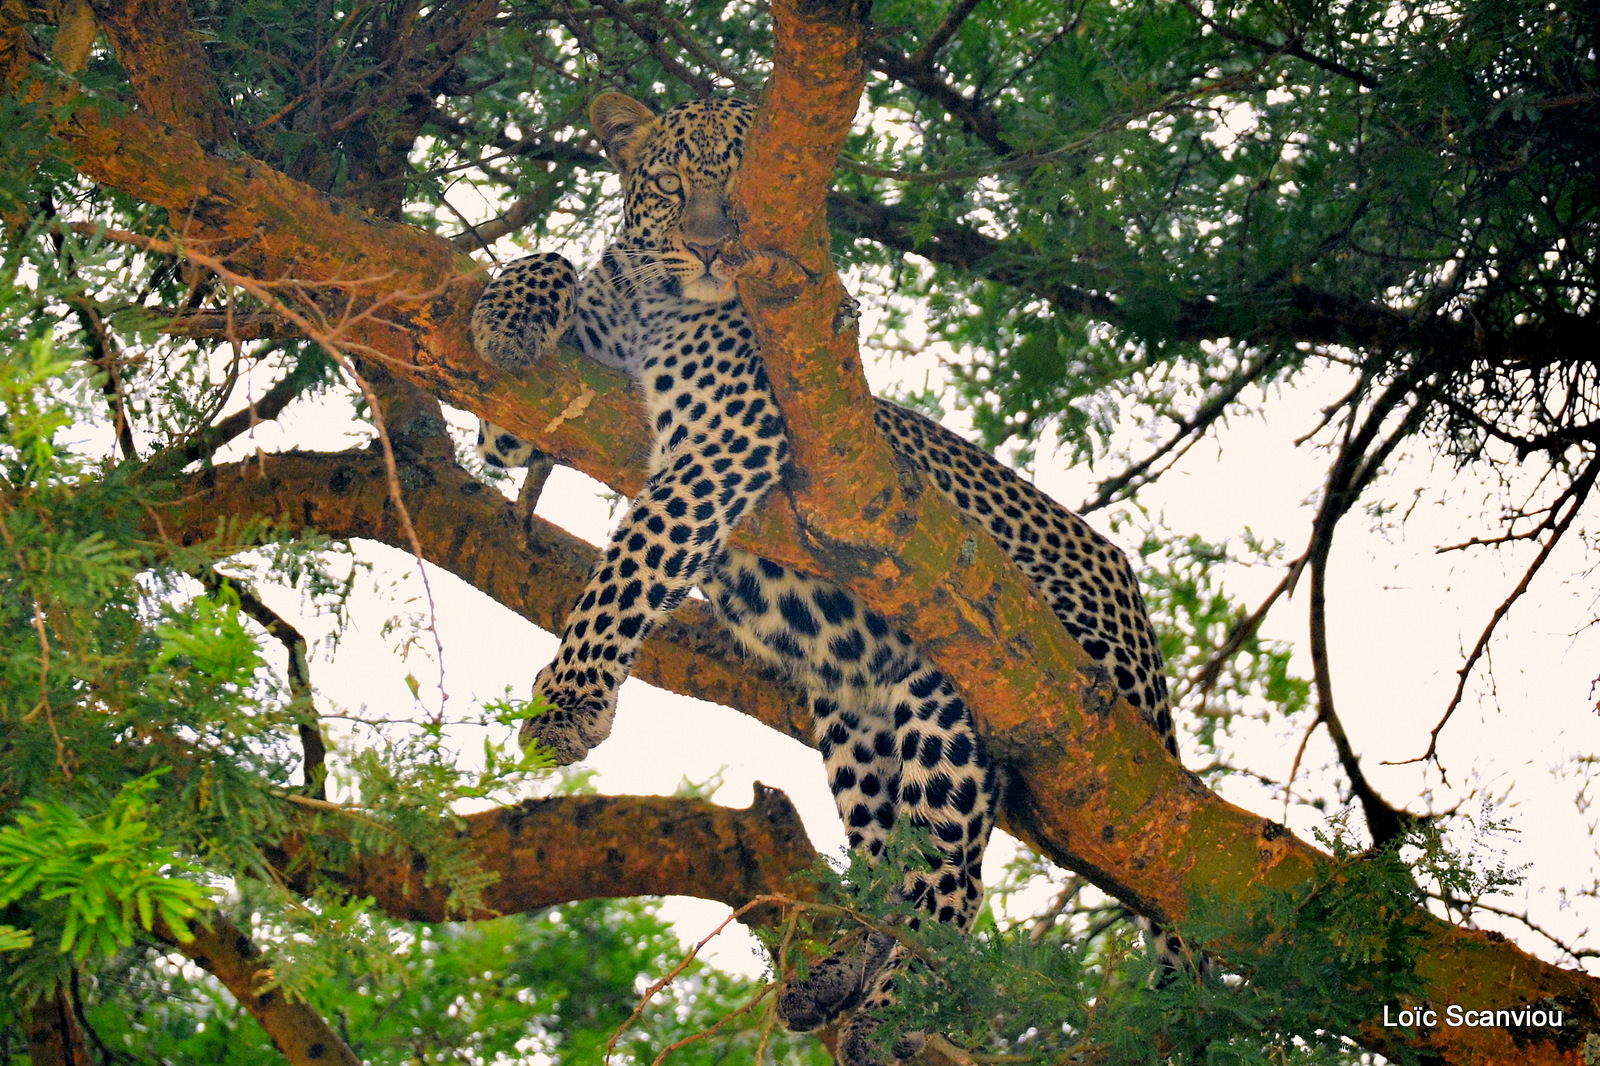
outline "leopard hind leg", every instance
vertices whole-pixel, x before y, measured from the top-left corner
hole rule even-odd
[[[924,913],[964,931],[971,927],[982,900],[981,863],[998,804],[998,777],[978,744],[966,706],[938,670],[917,658],[897,663],[893,681],[873,693],[880,713],[859,716],[825,698],[814,699],[813,705],[830,782],[853,846],[875,860],[883,858],[888,835],[897,824],[926,831],[926,868],[907,869],[897,895]],[[804,980],[790,983],[779,1000],[779,1013],[790,1029],[811,1029],[853,1009],[841,1032],[839,1057],[844,1066],[871,1066],[872,1040],[881,1010],[892,1002],[896,977],[910,960],[904,946],[882,933],[870,931],[855,949],[837,951],[821,960]],[[895,1058],[909,1057],[922,1042],[921,1033],[903,1035],[894,1048]]]
[[[998,806],[1001,780],[977,740],[969,710],[940,672],[930,664],[922,663],[894,687],[893,716],[900,766],[899,819],[928,833],[924,854],[929,868],[906,871],[902,897],[941,922],[969,931],[982,902],[981,865]],[[876,972],[868,975],[857,1007],[841,1028],[837,1056],[842,1066],[876,1066],[873,1036],[880,1027],[881,1011],[894,1002],[895,985],[914,963],[904,944],[895,943]],[[923,1046],[925,1033],[903,1033],[889,1050],[893,1062],[909,1059]],[[921,921],[913,916],[909,923],[915,928]]]
[[[842,702],[838,697],[849,693],[813,696],[814,727],[830,786],[852,850],[875,862],[882,857],[898,812],[899,772],[898,750],[887,708]],[[781,1020],[792,1031],[811,1031],[859,1004],[896,943],[891,936],[869,930],[853,946],[838,946],[813,966],[805,978],[788,982],[776,1006]]]

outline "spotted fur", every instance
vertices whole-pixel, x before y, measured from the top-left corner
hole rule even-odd
[[[982,902],[981,865],[1002,784],[976,736],[969,710],[947,679],[906,636],[846,589],[727,546],[729,531],[779,479],[789,455],[785,429],[722,248],[734,234],[730,196],[753,107],[735,100],[696,101],[660,115],[620,94],[603,94],[590,108],[593,126],[622,175],[625,209],[623,231],[582,280],[560,256],[535,256],[512,264],[491,284],[472,315],[479,353],[502,366],[522,371],[548,354],[558,339],[638,380],[655,434],[647,484],[622,520],[565,624],[560,649],[534,685],[555,709],[524,724],[522,742],[547,746],[563,763],[579,759],[609,734],[617,693],[647,632],[697,584],[747,652],[787,671],[809,696],[817,742],[851,847],[881,857],[891,828],[902,822],[927,829],[937,846],[934,868],[904,877],[904,897],[937,920],[968,928]],[[922,471],[1013,558],[1047,598],[1060,620],[1174,751],[1175,741],[1161,659],[1132,570],[1120,552],[1084,522],[968,442],[920,415],[880,400],[875,422],[899,455]],[[778,1008],[790,1028],[811,1029],[857,1007],[841,1034],[840,1061],[865,1066],[877,1008],[890,1000],[901,948],[875,934],[824,960],[785,990]],[[495,466],[519,466],[532,449],[485,422],[478,450]]]

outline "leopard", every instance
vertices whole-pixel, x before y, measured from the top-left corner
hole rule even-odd
[[[969,708],[947,676],[891,621],[839,584],[765,559],[728,543],[734,526],[781,483],[790,457],[786,426],[768,379],[753,325],[738,297],[734,195],[755,106],[730,97],[693,100],[658,112],[625,94],[607,91],[589,106],[590,127],[621,178],[623,225],[594,267],[580,275],[563,256],[546,253],[518,259],[499,271],[473,308],[470,328],[477,353],[500,369],[525,375],[561,344],[633,378],[653,434],[646,483],[610,536],[563,628],[559,648],[532,687],[549,708],[522,723],[520,741],[546,749],[562,764],[579,761],[610,734],[619,689],[650,630],[697,588],[746,654],[787,674],[809,702],[813,734],[850,847],[876,864],[900,825],[923,833],[929,866],[905,869],[899,895],[913,913],[969,930],[982,904],[981,863],[1009,777],[986,753]],[[1016,562],[1061,622],[1176,757],[1178,749],[1161,653],[1133,568],[1109,539],[981,448],[923,414],[877,399],[873,421],[901,462],[928,479]],[[872,1066],[877,1019],[907,958],[900,941],[880,931],[853,939],[786,984],[778,1000],[779,1019],[793,1031],[813,1030],[843,1017],[836,1056],[844,1066]],[[515,468],[540,454],[527,441],[483,420],[477,452],[492,467]],[[896,1062],[914,1053],[922,1037],[912,1033],[891,1048]]]

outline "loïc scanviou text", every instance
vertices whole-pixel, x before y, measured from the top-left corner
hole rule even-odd
[[[1442,1022],[1444,1027],[1559,1028],[1563,1026],[1563,1013],[1561,1009],[1549,1009],[1524,1005],[1516,1008],[1474,1010],[1450,1003],[1442,1013],[1429,1007],[1399,1009],[1384,1005],[1382,1025],[1387,1028],[1439,1028]]]

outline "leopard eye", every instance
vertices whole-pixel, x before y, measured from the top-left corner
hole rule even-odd
[[[676,174],[666,173],[657,175],[652,179],[659,191],[668,195],[676,195],[683,187],[680,179]]]

